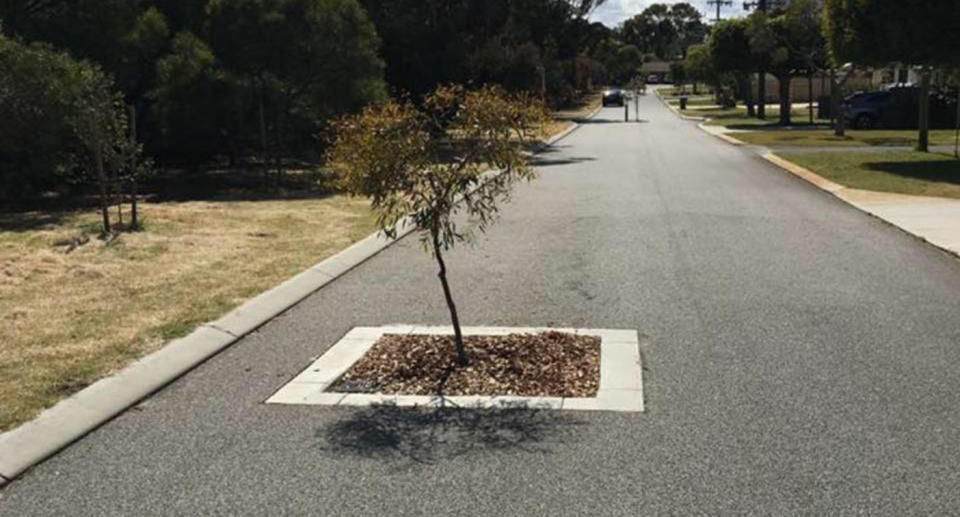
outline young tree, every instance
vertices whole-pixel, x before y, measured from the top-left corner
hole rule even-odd
[[[439,277],[454,329],[458,365],[469,363],[464,348],[459,318],[449,284],[443,253],[459,242],[472,240],[476,231],[482,232],[494,221],[501,203],[507,201],[514,183],[531,179],[535,176],[523,148],[532,142],[547,117],[542,105],[525,94],[511,95],[496,87],[486,87],[472,91],[456,86],[439,88],[425,98],[423,110],[407,102],[390,101],[365,108],[361,113],[343,118],[335,123],[336,137],[328,155],[329,162],[340,175],[343,187],[352,194],[370,197],[379,227],[387,236],[395,236],[397,223],[411,215],[424,247],[431,251],[439,267]],[[499,173],[487,173],[491,167]]]
[[[72,124],[78,140],[89,156],[87,170],[91,172],[97,185],[99,202],[102,219],[102,231],[105,235],[111,233],[112,229],[108,210],[112,191],[110,177],[114,179],[114,186],[119,181],[123,169],[131,163],[140,149],[129,147],[128,130],[125,108],[120,95],[115,89],[111,78],[95,67],[84,70],[83,89],[75,101]]]
[[[956,25],[960,15],[960,2],[945,0],[910,1],[868,0],[826,0],[823,14],[824,32],[831,55],[836,63],[855,62],[859,64],[883,66],[893,62],[920,67],[921,77],[919,107],[919,131],[917,151],[929,151],[929,114],[931,75],[935,67],[952,65],[960,61],[960,35]]]

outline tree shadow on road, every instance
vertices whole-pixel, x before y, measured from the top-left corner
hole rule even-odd
[[[549,453],[551,444],[562,444],[576,437],[576,429],[584,423],[565,412],[521,405],[489,408],[462,408],[449,406],[413,408],[384,404],[354,410],[343,418],[317,431],[321,449],[337,455],[362,457],[381,460],[409,460],[419,463],[430,464],[474,453],[517,451],[528,453]]]
[[[546,167],[579,163],[589,161],[595,161],[597,158],[589,157],[564,157],[560,158],[535,158],[529,163],[536,167]]]

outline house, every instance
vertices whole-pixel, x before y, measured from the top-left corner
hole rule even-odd
[[[651,60],[644,63],[643,64],[640,69],[642,75],[648,83],[669,83],[671,80],[670,67],[671,63],[667,61],[657,60]]]

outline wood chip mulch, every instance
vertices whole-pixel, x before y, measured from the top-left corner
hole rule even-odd
[[[583,336],[548,330],[538,334],[514,334],[503,336],[465,336],[464,341],[469,363],[465,368],[457,366],[454,339],[448,335],[385,335],[329,389],[334,392],[348,392],[423,395],[504,395],[570,397],[591,397],[596,395],[599,383],[600,338],[592,336]]]

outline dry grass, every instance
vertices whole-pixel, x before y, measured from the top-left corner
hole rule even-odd
[[[98,221],[95,211],[0,215],[0,431],[8,430],[34,417],[38,412],[171,340],[189,333],[198,325],[213,320],[245,301],[375,231],[375,221],[366,200],[336,195],[325,199],[156,203],[141,205],[146,232],[124,233],[108,242],[97,239]],[[595,95],[573,110],[556,115],[543,133],[546,138],[572,125],[571,118],[587,115],[600,101]]]
[[[602,92],[598,90],[590,93],[581,98],[574,106],[556,111],[551,113],[551,120],[542,128],[541,135],[545,140],[552,136],[561,132],[575,125],[575,121],[579,119],[585,118],[601,105],[601,100]]]
[[[146,204],[143,208],[145,232],[123,234],[108,243],[96,238],[97,220],[93,212],[0,216],[0,430],[7,430],[35,416],[40,410],[132,360],[160,347],[165,341],[189,333],[197,325],[213,319],[248,299],[374,231],[374,223],[366,200],[335,196],[324,199]],[[90,239],[68,253],[67,241],[81,242]]]

